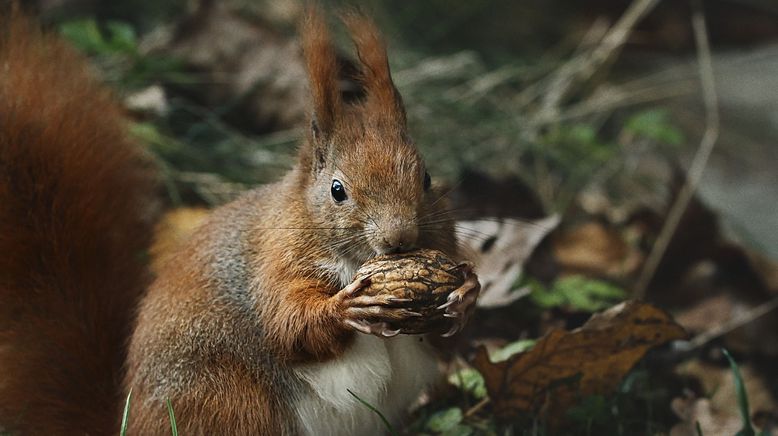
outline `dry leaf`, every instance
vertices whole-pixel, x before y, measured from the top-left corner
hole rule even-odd
[[[513,356],[507,361],[496,363],[491,362],[485,349],[480,348],[473,364],[483,375],[496,415],[504,418],[514,416],[520,412],[536,412],[543,406],[549,407],[550,416],[561,416],[560,412],[566,410],[580,396],[611,393],[618,386],[622,379],[649,349],[672,340],[686,337],[686,332],[665,312],[651,305],[632,301],[628,301],[595,315],[581,328],[571,331],[554,330],[539,340],[531,350]]]
[[[203,223],[209,214],[209,210],[201,208],[179,208],[166,213],[157,225],[155,229],[154,240],[150,252],[152,260],[152,269],[157,272],[169,253],[183,241],[187,239],[194,231],[198,227]]]
[[[675,425],[670,432],[670,436],[697,436],[695,425],[698,421],[704,435],[733,435],[743,427],[733,373],[730,368],[707,363],[695,359],[683,363],[676,368],[676,372],[683,376],[697,379],[700,383],[703,393],[707,398],[698,398],[692,395],[673,399],[671,405],[672,409],[682,422]],[[759,372],[752,364],[740,363],[739,368],[747,394],[752,417],[761,413],[771,415],[778,411],[778,404],[770,390],[770,379]]]
[[[741,419],[736,408],[729,410],[720,410],[712,407],[710,400],[703,398],[674,398],[671,404],[671,408],[682,421],[670,428],[669,436],[698,436],[697,426],[698,424],[703,435],[735,435],[743,426]]]
[[[466,258],[474,263],[482,287],[478,302],[478,307],[485,308],[503,307],[529,293],[514,289],[516,282],[522,273],[524,265],[537,246],[547,234],[556,228],[560,220],[559,216],[553,215],[542,219],[530,221],[509,218],[497,218],[456,222],[457,237]]]
[[[596,222],[589,222],[562,233],[554,241],[554,254],[565,271],[576,273],[582,273],[602,277],[620,278],[632,274],[642,264],[642,255],[628,244],[617,230]]]

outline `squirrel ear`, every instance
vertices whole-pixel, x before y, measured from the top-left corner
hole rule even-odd
[[[323,14],[316,5],[309,5],[305,13],[301,28],[302,49],[309,78],[313,108],[312,127],[317,127],[314,136],[318,136],[318,142],[332,133],[339,113],[341,109],[341,98],[338,86],[338,63]]]
[[[324,138],[315,116],[311,120],[311,132],[310,130],[312,149],[312,164],[315,172],[320,172],[325,167],[327,150],[326,139]]]
[[[406,123],[406,115],[402,99],[393,82],[389,66],[385,43],[373,21],[360,12],[350,11],[341,15],[342,20],[349,30],[354,43],[361,66],[362,81],[367,95],[365,103],[368,113],[392,124],[401,127],[404,131]]]

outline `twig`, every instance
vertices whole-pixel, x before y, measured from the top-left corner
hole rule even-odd
[[[593,46],[601,41],[609,29],[609,23],[602,19],[596,19],[581,39],[574,52],[570,57],[574,59],[590,51]],[[519,94],[512,98],[519,110],[524,110],[532,103],[542,96],[547,92],[546,80],[538,80],[526,86]],[[547,75],[550,77],[556,77],[562,68],[558,65],[567,65],[554,57],[556,75]],[[550,64],[548,61],[540,64]],[[548,53],[544,57],[551,57]],[[551,52],[560,50],[556,49]]]
[[[691,199],[695,192],[719,135],[719,111],[708,36],[703,8],[700,0],[692,0],[693,11],[692,23],[697,51],[698,64],[705,112],[705,130],[688,172],[686,182],[681,189],[671,207],[668,216],[646,261],[634,289],[634,296],[639,299],[644,297],[647,288]]]
[[[490,401],[489,397],[485,397],[473,406],[468,409],[464,414],[463,417],[466,418],[473,416],[490,403]]]
[[[481,67],[478,57],[471,51],[461,51],[451,55],[425,59],[411,68],[398,71],[392,75],[395,83],[400,89],[422,83],[431,80],[439,80],[443,78],[459,77],[467,72]]]
[[[595,48],[572,59],[560,67],[554,75],[549,85],[538,114],[538,118],[546,118],[548,112],[555,113],[564,99],[568,96],[573,85],[587,79],[596,73],[600,68],[604,64],[616,54],[626,41],[636,23],[655,7],[659,0],[634,0],[614,25],[610,28],[601,41]]]
[[[747,311],[708,331],[699,334],[692,338],[684,349],[686,351],[697,349],[703,346],[712,340],[734,331],[734,330],[750,323],[772,311],[778,308],[778,297],[752,308]]]
[[[664,84],[632,90],[614,88],[567,107],[563,111],[555,113],[547,112],[541,116],[537,116],[526,124],[536,128],[546,125],[599,113],[606,113],[622,107],[634,106],[638,104],[668,99],[686,94],[688,89],[687,82],[682,81],[674,84]]]

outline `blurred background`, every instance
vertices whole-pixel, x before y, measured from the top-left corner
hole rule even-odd
[[[463,241],[478,260],[485,301],[470,328],[454,345],[452,392],[421,407],[406,432],[465,434],[499,432],[487,406],[472,410],[483,401],[482,381],[467,363],[477,345],[496,350],[540,337],[551,328],[577,328],[594,312],[628,298],[646,299],[671,312],[693,339],[652,354],[625,378],[616,396],[585,398],[553,434],[697,434],[696,422],[705,434],[733,434],[744,425],[733,374],[720,350],[725,347],[736,356],[751,400],[747,414],[759,429],[774,431],[778,422],[778,314],[778,73],[778,3],[772,0],[655,0],[525,1],[493,0],[404,2],[399,1],[321,1],[331,16],[341,55],[343,93],[359,99],[352,48],[333,11],[357,5],[377,20],[387,39],[394,80],[406,103],[412,135],[425,155],[434,178],[449,186]],[[134,131],[161,168],[165,198],[174,212],[164,225],[180,239],[212,207],[230,200],[250,186],[274,180],[290,167],[306,124],[307,88],[295,31],[304,3],[294,0],[36,0],[24,4],[91,58],[96,70],[123,98]],[[530,412],[529,424],[509,428],[518,434],[544,434],[548,429]]]

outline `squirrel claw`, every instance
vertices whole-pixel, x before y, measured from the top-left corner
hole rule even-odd
[[[450,298],[449,296],[449,300],[445,303],[437,307],[436,309],[439,310],[445,309],[454,304],[456,300]]]
[[[445,333],[444,332],[441,336],[445,338],[452,336],[457,333],[460,329],[461,326],[460,323],[454,323],[450,329]]]
[[[401,332],[401,329],[392,330],[388,329],[384,329],[381,333],[382,336],[388,338],[393,337],[397,335]]]
[[[362,333],[386,338],[390,338],[396,336],[401,333],[401,329],[390,329],[388,324],[384,322],[373,323],[356,321],[351,319],[346,319],[343,323]]]
[[[458,266],[464,271],[465,277],[464,283],[450,294],[446,302],[438,307],[438,310],[445,310],[444,317],[453,320],[453,326],[441,336],[445,337],[450,337],[460,331],[474,310],[476,301],[480,292],[480,284],[475,273],[472,272],[472,263],[463,263]]]

